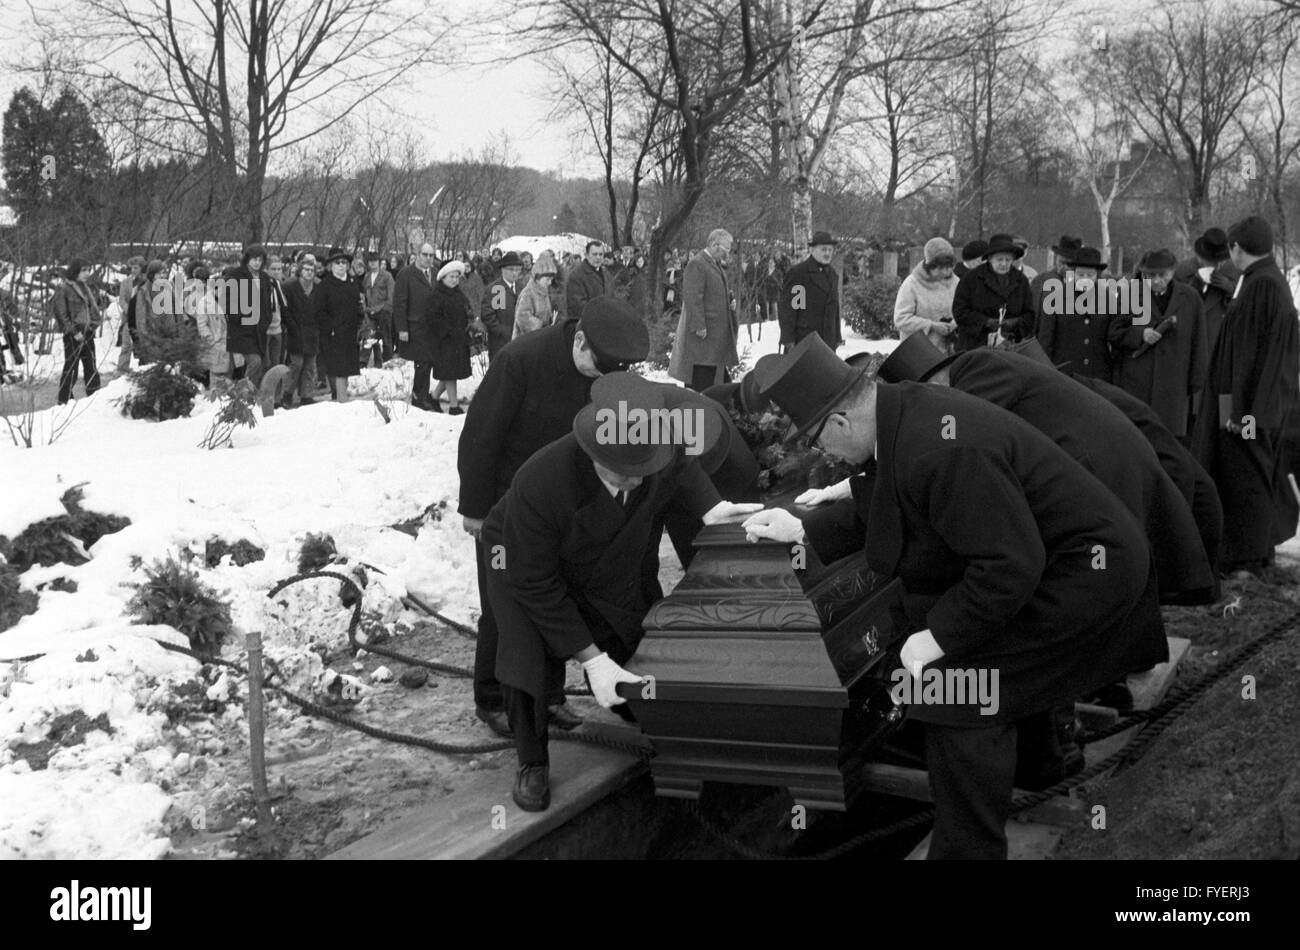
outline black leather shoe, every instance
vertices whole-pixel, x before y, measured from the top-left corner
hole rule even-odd
[[[490,710],[481,706],[476,706],[476,716],[500,736],[507,738],[513,738],[513,733],[509,724],[508,717],[504,710]]]
[[[582,718],[571,712],[566,702],[548,707],[549,719],[549,724],[565,731],[571,731],[582,724]]]
[[[516,804],[525,811],[536,812],[547,810],[550,803],[549,778],[549,769],[547,765],[533,765],[520,766],[512,794]]]
[[[459,415],[464,414],[464,410],[458,406],[452,407],[447,410],[447,414],[452,415]]]

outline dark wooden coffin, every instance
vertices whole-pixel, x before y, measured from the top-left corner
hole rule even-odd
[[[860,769],[897,715],[888,696],[884,658],[902,631],[900,584],[873,576],[860,555],[827,568],[805,589],[795,571],[790,546],[773,542],[749,543],[739,525],[705,527],[695,542],[696,556],[674,592],[653,606],[644,620],[646,635],[627,669],[653,679],[648,685],[619,687],[656,751],[651,767],[658,795],[696,798],[706,780],[788,787],[797,802],[816,808],[844,809],[861,790]]]

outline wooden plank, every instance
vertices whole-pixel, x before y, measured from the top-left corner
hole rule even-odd
[[[1007,823],[1006,832],[1008,843],[1008,860],[1044,860],[1051,856],[1059,845],[1063,833],[1059,828],[1049,825],[1013,821]],[[932,835],[928,834],[907,856],[906,860],[927,860]]]
[[[504,757],[499,769],[476,773],[470,783],[448,797],[407,814],[327,857],[331,860],[503,859],[566,823],[598,801],[614,793],[647,769],[641,758],[600,746],[552,740],[550,744],[552,803],[545,812],[531,813],[520,810],[510,797],[516,771],[513,757]]]

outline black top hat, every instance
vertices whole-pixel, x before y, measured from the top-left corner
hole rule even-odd
[[[518,267],[522,267],[522,260],[520,256],[517,252],[511,251],[504,254],[496,263],[499,268],[503,270],[506,268],[514,266]]]
[[[990,239],[987,250],[984,256],[987,259],[998,253],[1011,253],[1016,260],[1023,256],[1025,250],[1018,246],[1010,234],[1001,233],[993,235]]]
[[[881,366],[877,374],[879,379],[891,383],[906,381],[924,382],[939,370],[953,362],[960,353],[946,355],[935,347],[923,333],[915,333],[902,340]]]
[[[1069,254],[1076,252],[1083,247],[1083,240],[1079,238],[1063,234],[1058,245],[1054,245],[1051,249],[1053,253],[1060,257],[1068,257]]]
[[[675,449],[671,441],[662,441],[663,433],[654,421],[656,412],[665,409],[665,397],[660,387],[634,374],[619,372],[604,375],[593,383],[590,402],[574,417],[573,430],[578,443],[594,462],[620,475],[630,477],[651,475],[667,467],[674,459]],[[647,414],[651,424],[635,427],[634,412]],[[627,431],[619,424],[623,419],[631,424]],[[635,442],[628,436],[638,436]]]
[[[981,239],[976,239],[965,244],[962,249],[961,254],[963,261],[976,260],[986,256],[989,244]]]
[[[1105,270],[1109,263],[1103,260],[1099,250],[1093,247],[1081,247],[1073,250],[1062,249],[1059,255],[1068,266],[1077,267],[1086,267],[1098,270]]]
[[[1160,249],[1146,252],[1140,260],[1138,266],[1138,271],[1160,271],[1174,269],[1177,265],[1177,261],[1173,253],[1164,247]]]
[[[793,431],[785,438],[787,442],[800,438],[817,425],[866,373],[865,369],[853,369],[840,360],[818,334],[809,334],[787,353],[770,361],[761,361],[754,369],[761,394],[777,404],[793,421]]]
[[[644,321],[630,304],[612,296],[602,295],[591,299],[584,306],[578,326],[582,331],[593,354],[598,369],[603,373],[617,371],[646,359],[649,351],[649,333]]]
[[[662,389],[666,407],[670,410],[680,408],[685,412],[700,410],[703,430],[697,434],[700,439],[698,459],[705,473],[712,475],[728,457],[732,437],[729,417],[723,407],[711,398],[674,384],[658,384]]]
[[[1222,229],[1212,226],[1194,241],[1194,251],[1199,257],[1216,263],[1227,260],[1230,256],[1227,234]]]
[[[350,264],[353,256],[337,246],[330,248],[325,261],[326,266],[331,265],[335,260],[344,259]]]
[[[809,248],[821,245],[835,245],[839,243],[826,231],[815,231],[809,241]]]

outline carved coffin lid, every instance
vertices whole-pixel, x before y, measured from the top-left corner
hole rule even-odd
[[[836,707],[845,708],[849,700],[823,645],[821,620],[812,602],[805,596],[792,567],[789,545],[769,541],[749,542],[739,524],[704,527],[695,541],[696,554],[685,576],[672,593],[651,608],[644,621],[646,636],[628,667],[634,673],[654,676],[658,700]]]

